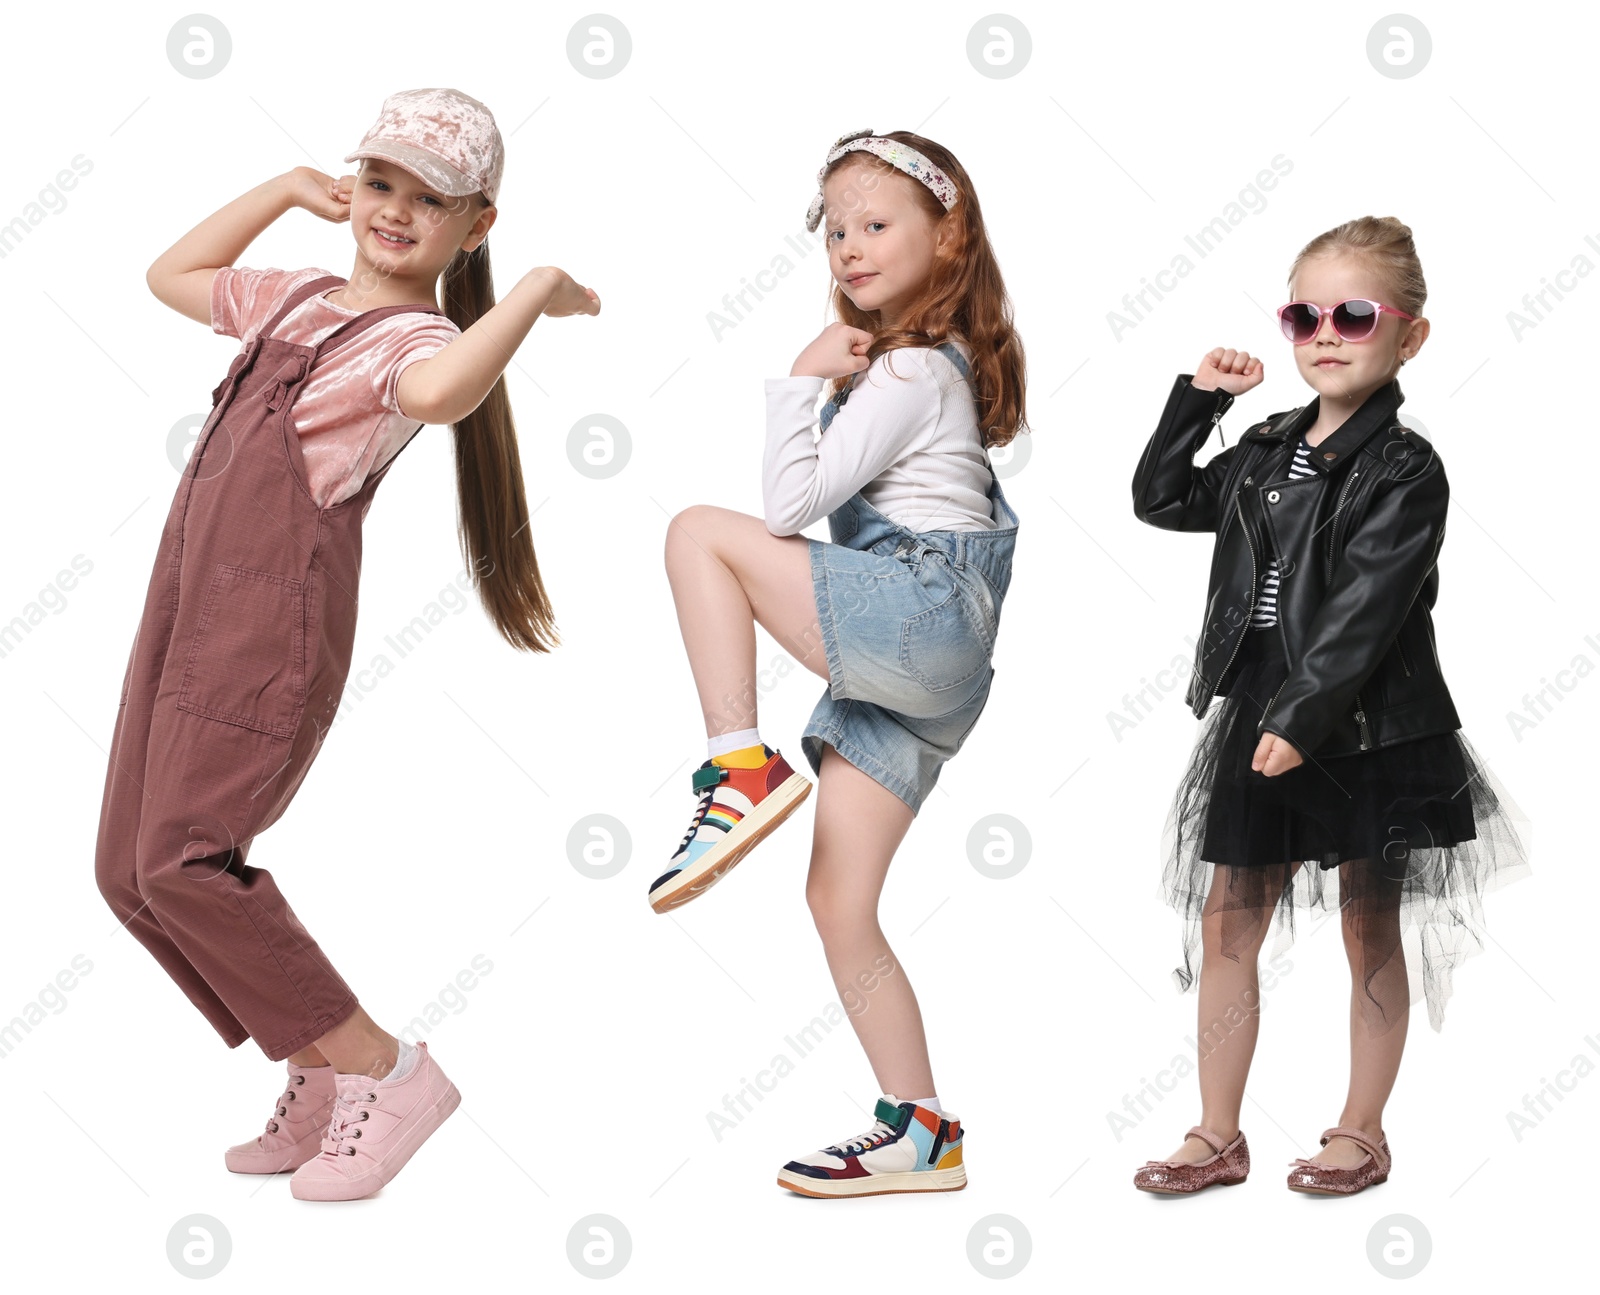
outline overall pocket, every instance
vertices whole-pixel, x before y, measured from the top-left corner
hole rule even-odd
[[[298,728],[306,701],[303,582],[272,573],[219,564],[207,594],[189,653],[177,704],[180,710],[280,737],[292,737]]]
[[[950,591],[943,601],[902,621],[900,661],[907,674],[931,692],[943,692],[964,685],[988,665],[992,647],[979,608],[969,606],[969,598],[958,580],[952,576]]]

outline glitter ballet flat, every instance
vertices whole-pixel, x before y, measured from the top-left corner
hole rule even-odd
[[[1244,1182],[1250,1169],[1249,1151],[1242,1129],[1231,1143],[1226,1143],[1218,1136],[1198,1125],[1188,1130],[1186,1137],[1198,1137],[1212,1147],[1215,1154],[1201,1162],[1149,1161],[1134,1174],[1134,1185],[1141,1190],[1167,1194],[1190,1194],[1215,1185],[1233,1185]]]
[[[1387,1179],[1392,1159],[1385,1134],[1375,1142],[1359,1129],[1341,1126],[1335,1126],[1324,1131],[1319,1140],[1325,1146],[1333,1137],[1344,1137],[1358,1144],[1368,1152],[1367,1158],[1354,1167],[1336,1167],[1301,1158],[1292,1161],[1286,1185],[1292,1190],[1316,1194],[1335,1195],[1352,1195]]]

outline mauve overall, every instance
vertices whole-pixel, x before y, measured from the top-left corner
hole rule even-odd
[[[104,792],[96,855],[96,879],[107,902],[232,1047],[254,1037],[269,1059],[280,1060],[307,1046],[356,1011],[356,997],[296,917],[267,871],[245,865],[250,840],[282,815],[312,763],[336,711],[349,670],[356,622],[363,516],[392,459],[346,501],[320,509],[312,498],[293,413],[297,395],[316,363],[380,320],[405,311],[443,312],[405,304],[368,311],[340,326],[314,347],[278,340],[273,334],[296,306],[345,282],[334,275],[301,286],[232,362],[173,499],[124,680]]]

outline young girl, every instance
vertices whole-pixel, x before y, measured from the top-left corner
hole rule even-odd
[[[287,1060],[288,1083],[263,1134],[226,1152],[227,1168],[244,1174],[295,1170],[290,1189],[298,1199],[343,1200],[369,1196],[390,1180],[461,1099],[421,1041],[413,1047],[376,1025],[295,915],[267,871],[245,864],[252,839],[281,816],[305,775],[337,710],[351,660],[361,559],[361,526],[377,485],[421,423],[454,424],[463,547],[481,596],[500,633],[516,648],[547,652],[556,636],[536,563],[503,369],[539,315],[598,314],[598,298],[552,266],[533,270],[496,306],[485,237],[496,218],[504,145],[485,106],[451,89],[396,93],[349,161],[364,159],[360,176],[336,180],[305,167],[263,183],[199,224],[153,264],[146,279],[162,302],[244,344],[219,387],[170,509],[123,685],[104,793],[95,867],[101,894],[232,1048],[252,1037],[270,1060]],[[233,268],[233,262],[268,225],[294,206],[350,226],[357,245],[352,275]],[[435,305],[442,272],[445,310]]]
[[[669,870],[649,888],[652,907],[663,912],[700,895],[803,801],[812,785],[758,736],[755,622],[829,685],[802,733],[802,750],[820,782],[807,896],[833,978],[883,1091],[870,1131],[784,1165],[779,1184],[812,1197],[963,1188],[961,1124],[937,1099],[917,1001],[877,922],[877,904],[889,863],[945,762],[958,751],[987,703],[993,672],[991,659],[1019,524],[988,464],[985,447],[1007,444],[1024,425],[1024,354],[970,178],[949,151],[913,133],[841,136],[826,158],[807,220],[812,231],[824,217],[838,319],[802,351],[787,378],[767,380],[768,430],[763,472],[765,520],[702,504],[677,514],[668,532],[665,560],[708,734],[709,757],[692,778],[699,803]],[[804,538],[798,532],[826,516],[833,543]],[[828,380],[834,383],[813,441],[815,400]]]
[[[1417,354],[1429,333],[1423,275],[1409,228],[1394,219],[1364,217],[1313,238],[1294,261],[1279,318],[1301,376],[1317,394],[1310,404],[1260,422],[1200,469],[1191,461],[1234,398],[1262,382],[1265,366],[1246,352],[1217,348],[1177,381],[1133,479],[1134,506],[1140,520],[1171,530],[1215,532],[1208,605],[1187,702],[1202,717],[1214,693],[1226,699],[1206,718],[1169,815],[1164,890],[1187,919],[1180,986],[1192,986],[1198,945],[1201,1120],[1169,1160],[1148,1162],[1134,1176],[1142,1190],[1180,1194],[1245,1180],[1250,1158],[1238,1118],[1259,1021],[1258,955],[1275,910],[1292,932],[1295,906],[1330,907],[1329,873],[1336,869],[1344,943],[1352,975],[1349,1087],[1344,1109],[1313,1158],[1294,1160],[1287,1186],[1298,1191],[1350,1195],[1386,1178],[1392,1161],[1381,1118],[1399,1067],[1412,1003],[1425,993],[1435,1030],[1488,887],[1525,870],[1524,848],[1490,774],[1464,736],[1438,660],[1431,618],[1449,493],[1442,460],[1428,439],[1399,423],[1399,367]]]

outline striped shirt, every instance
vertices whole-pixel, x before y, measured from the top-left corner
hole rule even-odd
[[[1251,629],[1268,629],[1277,624],[1277,603],[1279,584],[1278,559],[1273,557],[1261,579],[1257,601],[1251,620]],[[1310,477],[1315,471],[1309,460],[1310,446],[1303,434],[1289,469],[1289,480]]]

